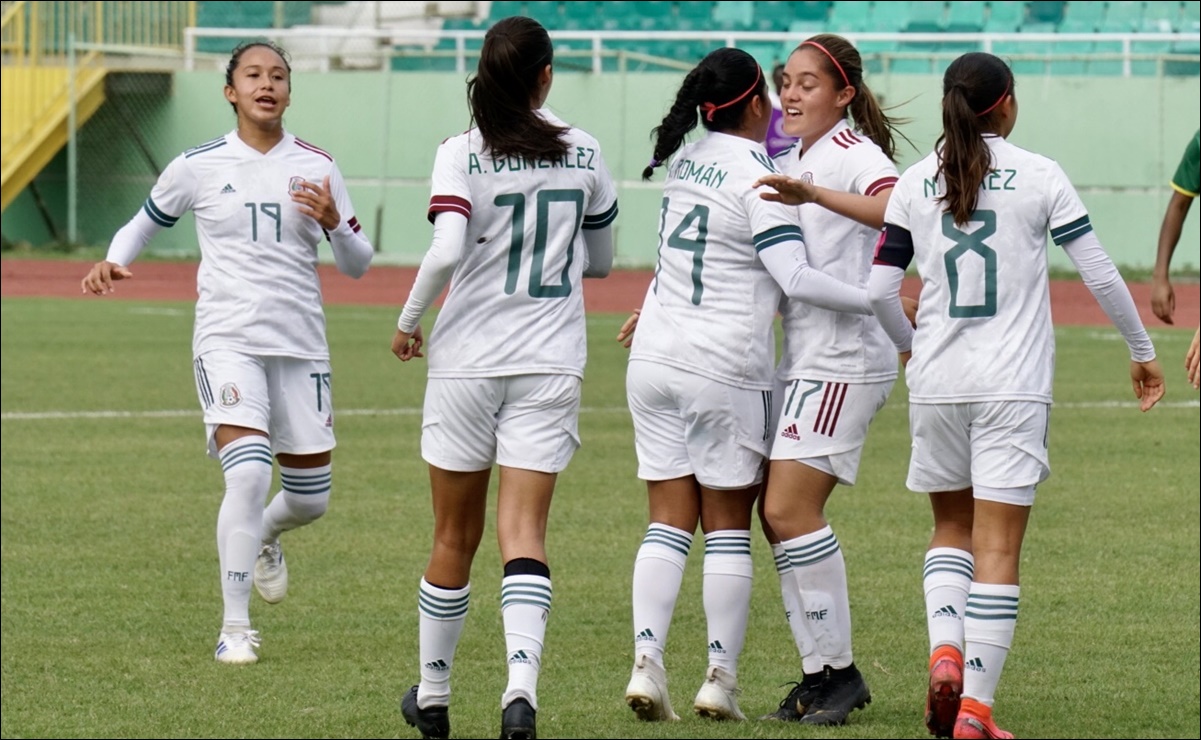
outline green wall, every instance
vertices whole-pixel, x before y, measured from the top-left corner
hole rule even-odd
[[[1119,265],[1146,268],[1153,264],[1159,226],[1170,192],[1168,182],[1190,136],[1198,127],[1201,93],[1196,78],[1088,78],[1032,76],[1018,79],[1020,117],[1013,142],[1058,160],[1079,189],[1103,243]],[[428,244],[430,229],[425,219],[429,173],[438,142],[467,128],[464,75],[443,72],[297,72],[286,126],[299,136],[333,153],[349,184],[360,221],[381,249],[380,262],[418,264]],[[161,165],[182,150],[232,129],[234,115],[221,96],[223,78],[213,71],[175,74],[168,96],[151,106],[131,83],[116,91],[80,135],[80,241],[103,244],[138,207],[155,179],[144,149]],[[596,75],[565,72],[558,76],[548,103],[561,117],[597,135],[620,187],[621,212],[616,225],[617,260],[623,266],[646,266],[654,261],[660,185],[638,180],[650,153],[649,134],[669,106],[682,74],[641,73]],[[868,81],[894,114],[911,120],[903,129],[920,151],[902,148],[902,167],[930,150],[939,127],[939,77],[931,75],[877,75]],[[26,192],[3,214],[6,238],[40,243],[49,233]],[[61,154],[39,178],[41,192],[56,220],[65,225],[65,161]],[[156,238],[155,250],[195,252],[195,240],[191,218]],[[1199,263],[1197,216],[1193,208],[1174,267],[1196,269]],[[129,110],[148,132],[140,146],[133,146],[128,133]],[[102,115],[115,101],[126,109],[125,116]],[[1050,248],[1053,265],[1070,264],[1058,249]]]

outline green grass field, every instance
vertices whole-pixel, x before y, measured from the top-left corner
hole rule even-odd
[[[431,533],[428,481],[418,448],[425,365],[401,365],[388,351],[396,312],[390,308],[332,307],[328,311],[338,409],[335,496],[324,520],[284,537],[291,575],[290,596],[276,607],[253,600],[252,616],[264,639],[260,664],[241,668],[215,664],[212,655],[221,616],[214,531],[223,486],[218,464],[207,459],[190,364],[190,304],[7,299],[2,302],[2,712],[3,737],[418,737],[399,717],[398,698],[417,678],[416,587],[428,555]],[[1165,404],[1144,416],[1131,407],[1125,348],[1113,329],[1060,329],[1057,401],[1051,432],[1052,478],[1040,488],[1024,550],[1022,603],[1015,642],[998,695],[997,720],[1020,737],[1199,737],[1199,432],[1197,394],[1184,383],[1185,330],[1153,332],[1170,382]],[[581,422],[582,448],[560,481],[551,517],[549,548],[555,591],[540,691],[542,737],[925,737],[921,716],[926,654],[920,567],[931,520],[925,498],[903,490],[908,444],[903,381],[874,423],[857,486],[837,493],[828,511],[848,561],[857,659],[875,699],[844,728],[827,730],[758,722],[717,725],[690,716],[669,726],[639,724],[621,700],[632,659],[630,575],[647,516],[624,398],[625,350],[611,340],[623,316],[597,315],[589,318],[591,352]],[[496,737],[506,668],[499,608],[500,565],[491,529],[476,561],[471,610],[456,659],[452,724],[455,737]],[[773,710],[799,667],[783,616],[770,551],[755,535],[756,578],[749,634],[741,665],[742,708],[751,717]],[[700,592],[702,547],[694,546],[666,653],[673,701],[685,711],[703,678],[707,645]]]

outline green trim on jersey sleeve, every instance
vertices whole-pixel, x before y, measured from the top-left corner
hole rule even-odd
[[[1186,149],[1171,182],[1173,189],[1188,197],[1197,197],[1201,189],[1201,130],[1199,130],[1192,139]]]

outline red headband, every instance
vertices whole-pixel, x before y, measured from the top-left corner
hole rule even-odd
[[[983,111],[977,114],[977,117],[984,117],[998,107],[1009,94],[1010,84],[1011,80],[1007,80],[1006,88],[1000,97],[993,104]]]
[[[841,75],[846,87],[851,85],[848,76],[843,68],[832,54],[820,43],[810,40],[803,41],[801,46],[809,45],[818,49],[826,55],[834,65]]]
[[[730,106],[736,104],[758,88],[762,75],[762,69],[757,65],[757,74],[754,84],[743,93],[737,97],[723,104],[719,105],[709,102],[702,103],[699,107],[704,112],[706,121],[712,122],[715,113],[719,110]]]

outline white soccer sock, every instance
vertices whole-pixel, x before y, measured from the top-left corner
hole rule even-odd
[[[837,538],[830,527],[826,526],[820,530],[783,542],[786,551],[796,577],[809,628],[816,642],[823,663],[837,669],[849,667],[853,661],[851,642],[851,620],[845,563]]]
[[[272,482],[273,461],[269,439],[255,435],[240,438],[226,445],[219,454],[223,469],[226,488],[218,516],[216,532],[224,607],[224,631],[244,631],[250,627],[249,608],[252,584],[252,571],[260,546],[263,507]]]
[[[822,659],[816,648],[816,644],[810,632],[797,582],[783,544],[772,543],[771,547],[780,583],[785,616],[802,662],[802,670],[804,674],[812,674],[821,672],[823,668]]]
[[[501,700],[501,707],[506,707],[517,698],[524,698],[537,710],[537,686],[547,621],[552,595],[551,580],[547,577],[536,575],[513,575],[502,578],[501,604],[508,664],[508,684]]]
[[[973,699],[991,707],[999,680],[1014,637],[1019,601],[1019,585],[985,584],[972,582],[965,612],[965,663],[963,697]]]
[[[420,681],[418,686],[417,703],[419,708],[427,708],[431,706],[448,706],[450,697],[450,675],[455,653],[465,620],[469,604],[470,584],[458,589],[444,589],[431,585],[423,577],[418,588]]]
[[[925,556],[923,579],[930,650],[931,655],[938,646],[949,645],[957,648],[962,655],[964,648],[964,614],[974,568],[974,560],[971,553],[955,548],[939,547],[930,549]]]
[[[327,465],[315,468],[293,468],[280,466],[282,490],[276,494],[263,512],[263,542],[274,542],[281,533],[312,523],[326,512],[331,491],[332,475],[332,465]]]
[[[703,583],[703,599],[708,631],[708,665],[720,667],[732,676],[736,676],[739,657],[744,644],[749,614],[753,567],[750,549],[750,530],[720,530],[705,534],[705,549]]]
[[[691,533],[659,523],[651,523],[637,554],[633,574],[633,621],[635,637],[635,657],[643,655],[662,666],[664,661],[664,651],[675,605],[679,594],[687,558],[693,538]]]

